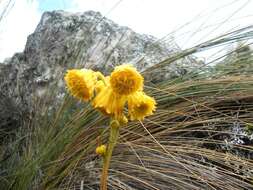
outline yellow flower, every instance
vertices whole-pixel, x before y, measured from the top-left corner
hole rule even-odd
[[[133,67],[130,65],[124,64],[126,65],[117,66],[111,74],[110,79],[110,83],[111,87],[113,90],[113,92],[119,95],[129,95],[139,90],[142,90],[143,86],[143,78],[139,72]]]
[[[101,155],[105,155],[106,151],[106,146],[105,145],[101,145],[97,147],[96,150],[96,154]]]
[[[66,82],[67,86],[68,89],[73,96],[81,100],[86,101],[90,100],[92,98],[95,85],[97,78],[96,73],[91,70],[84,69],[78,70],[79,69],[74,69],[72,70],[68,70],[67,73],[64,78]]]
[[[142,120],[147,116],[152,115],[156,108],[156,104],[155,99],[147,95],[144,92],[140,91],[139,91],[134,94],[128,97],[128,111],[131,120]]]
[[[98,92],[96,96],[92,102],[93,107],[96,108],[104,114],[108,115],[112,115],[116,117],[122,115],[125,102],[126,102],[126,98],[122,96],[115,94],[109,85],[102,87],[100,84]]]

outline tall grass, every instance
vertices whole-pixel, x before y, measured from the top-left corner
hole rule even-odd
[[[169,189],[191,190],[199,189],[236,190],[253,189],[253,156],[252,142],[243,144],[233,144],[231,140],[243,138],[244,134],[240,134],[232,129],[242,129],[250,135],[253,122],[253,71],[249,65],[253,63],[252,59],[241,59],[235,64],[230,63],[234,60],[225,60],[226,56],[233,54],[233,50],[181,76],[173,79],[161,81],[154,84],[147,80],[145,88],[148,94],[154,97],[158,103],[157,113],[141,122],[131,122],[125,127],[120,129],[120,140],[113,154],[109,175],[109,189],[124,190],[137,190],[148,189],[152,190]],[[12,139],[0,145],[0,189],[12,189],[16,190],[39,189],[98,189],[102,163],[101,159],[94,153],[98,142],[105,142],[108,137],[108,119],[101,115],[86,104],[80,104],[70,97],[66,95],[60,107],[52,112],[45,101],[38,101],[35,115],[26,120],[23,127],[17,130]],[[225,34],[169,56],[167,59],[143,71],[143,75],[148,79],[150,75],[155,74],[176,61],[196,53],[239,42],[247,42],[242,47],[251,43],[253,36],[253,27],[249,26]],[[54,90],[48,88],[48,96],[43,99],[53,98]],[[223,62],[227,61],[217,66],[209,66],[216,62]],[[0,14],[1,20],[5,13]]]
[[[253,121],[252,113],[253,109],[253,83],[252,70],[245,67],[244,58],[238,63],[243,66],[236,69],[229,62],[222,67],[210,67],[204,64],[198,69],[190,72],[183,76],[169,80],[165,80],[155,84],[147,83],[145,87],[149,95],[154,96],[159,105],[155,114],[141,122],[131,122],[125,127],[120,129],[120,140],[113,154],[109,176],[109,189],[131,189],[135,190],[146,189],[222,189],[226,190],[253,189],[253,174],[252,147],[245,144],[233,144],[228,142],[234,137],[239,138],[241,134],[236,134],[232,129],[236,127],[245,128],[252,125]],[[16,133],[16,139],[8,144],[1,147],[2,151],[1,158],[1,189],[81,189],[98,189],[102,160],[94,153],[98,141],[105,142],[108,137],[108,119],[101,115],[86,104],[81,105],[70,97],[66,96],[60,108],[50,116],[41,113],[46,113],[48,108],[43,102],[38,103],[38,112],[28,124]],[[207,48],[214,48],[225,43],[232,43],[239,40],[252,39],[252,26],[230,33],[187,50],[183,50],[154,66],[143,71],[144,76],[148,77],[150,72],[154,73],[171,63],[175,61]]]

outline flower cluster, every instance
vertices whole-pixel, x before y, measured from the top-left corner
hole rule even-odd
[[[91,101],[93,107],[97,109],[101,112],[115,119],[120,121],[127,122],[127,118],[124,112],[124,108],[128,107],[128,117],[132,120],[143,120],[147,116],[151,115],[156,108],[156,103],[154,99],[143,92],[143,78],[139,72],[133,67],[131,65],[125,64],[126,65],[117,66],[111,74],[110,76],[105,77],[99,72],[95,72],[91,70],[83,69],[79,70],[75,69],[71,70],[68,70],[65,76],[65,80],[69,91],[73,96],[83,101]]]

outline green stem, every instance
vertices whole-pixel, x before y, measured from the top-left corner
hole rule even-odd
[[[105,156],[104,155],[103,162],[103,167],[101,179],[100,186],[100,190],[107,190],[107,186],[108,172],[112,155],[113,150],[117,142],[119,135],[119,126],[120,126],[118,121],[115,120],[111,122],[110,127],[110,134],[109,141]]]

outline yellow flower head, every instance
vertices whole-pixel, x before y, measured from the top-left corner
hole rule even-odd
[[[142,90],[143,86],[143,78],[139,72],[133,67],[130,65],[124,64],[126,65],[117,66],[111,74],[110,79],[110,83],[111,87],[116,94],[121,95],[129,95],[139,90]]]
[[[78,69],[74,69],[72,70],[68,70],[66,75],[64,79],[65,79],[67,86],[68,89],[73,96],[81,100],[86,101],[90,100],[93,95],[93,93],[95,85],[97,78],[95,74],[92,70],[83,69],[79,70]]]
[[[143,92],[141,91],[139,91],[129,97],[128,100],[128,111],[131,120],[142,120],[147,116],[152,115],[156,108],[156,101],[151,97],[147,95]]]
[[[109,115],[116,116],[122,115],[125,102],[126,102],[126,98],[122,96],[120,96],[114,93],[110,86],[103,85],[105,86],[100,85],[98,90],[96,91],[98,92],[96,96],[92,102],[93,107],[96,108],[104,114]]]
[[[106,151],[106,146],[105,145],[101,145],[97,147],[96,150],[96,154],[101,155],[105,155]]]

